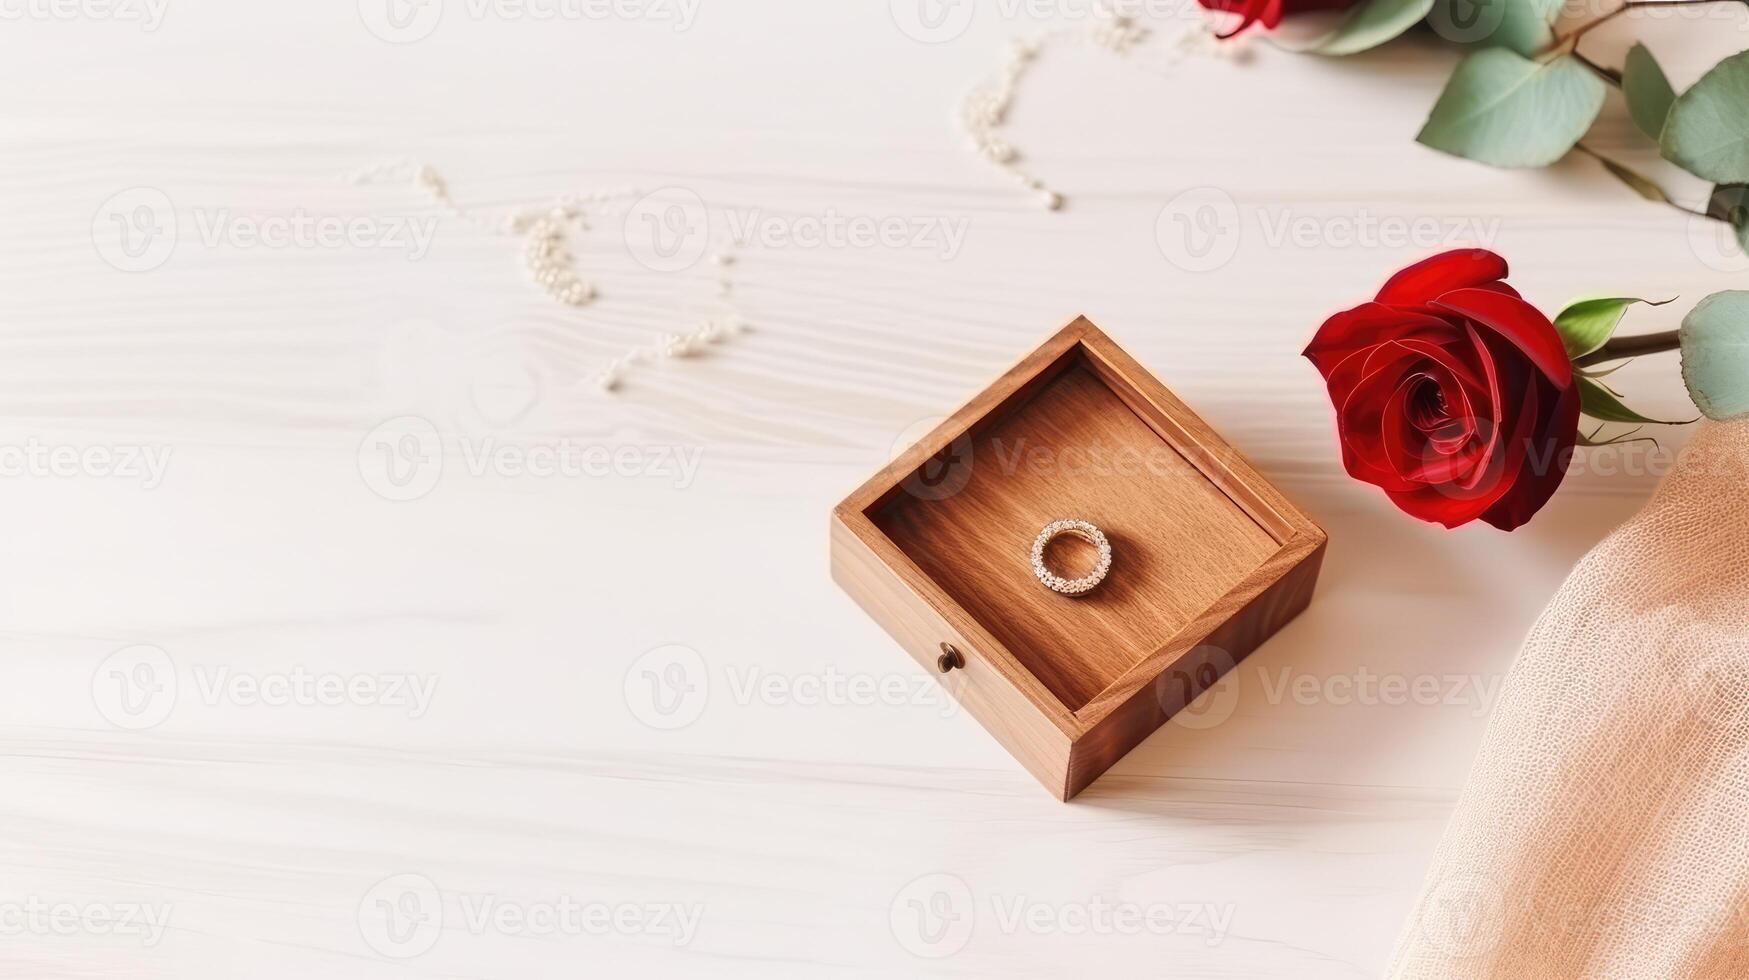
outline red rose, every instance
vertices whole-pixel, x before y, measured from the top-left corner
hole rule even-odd
[[[1324,377],[1337,414],[1344,464],[1350,476],[1381,487],[1398,507],[1414,517],[1455,527],[1478,518],[1503,530],[1513,530],[1530,519],[1552,496],[1565,474],[1577,437],[1580,402],[1573,369],[1554,325],[1503,281],[1509,269],[1503,258],[1486,250],[1462,250],[1441,255],[1404,270],[1387,283],[1375,301],[1334,316],[1322,326],[1305,353]]]
[[[1205,9],[1241,15],[1241,21],[1236,27],[1220,35],[1223,39],[1233,37],[1259,22],[1269,29],[1276,28],[1284,17],[1319,11],[1344,10],[1354,5],[1359,0],[1198,0]]]

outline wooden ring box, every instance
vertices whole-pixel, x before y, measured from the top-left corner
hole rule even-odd
[[[1173,394],[1092,323],[1081,317],[1062,330],[839,504],[832,517],[831,562],[835,581],[930,671],[960,670],[954,695],[1046,788],[1063,800],[1074,797],[1310,603],[1327,536]],[[1033,575],[1027,553],[1043,525],[1064,518],[1091,521],[1110,537],[1114,562],[1104,584],[1087,595],[1072,598],[1047,590]],[[1052,553],[1052,564],[1073,564],[1087,555]]]

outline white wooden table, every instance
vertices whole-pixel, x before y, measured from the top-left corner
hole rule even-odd
[[[638,6],[448,4],[392,10],[376,0],[16,2],[0,33],[0,533],[0,972],[19,977],[974,976],[1379,977],[1519,638],[1572,561],[1645,498],[1657,461],[1641,454],[1587,461],[1540,519],[1518,534],[1423,527],[1342,475],[1319,379],[1297,353],[1325,314],[1363,300],[1389,272],[1448,243],[1490,244],[1513,259],[1520,288],[1547,307],[1587,292],[1701,297],[1749,267],[1580,161],[1540,174],[1496,172],[1432,154],[1411,139],[1455,55],[1421,40],[1340,64],[1251,47],[1249,58],[1195,58],[1165,76],[1090,47],[1047,51],[1005,131],[1069,205],[1045,212],[968,151],[954,121],[962,94],[998,67],[1006,39],[1041,26],[1011,4],[980,4],[961,34],[924,44],[898,28],[912,0]],[[1333,538],[1318,601],[1188,725],[1168,726],[1071,805],[1054,802],[828,581],[825,515],[849,488],[1073,314],[1085,312],[1128,346],[1325,524]],[[518,240],[451,217],[403,180],[360,186],[348,174],[401,158],[435,165],[463,205],[495,212],[614,186],[698,195],[714,227],[777,229],[735,251],[736,302],[754,329],[691,359],[636,365],[611,396],[589,382],[611,359],[716,313],[718,269],[707,261],[670,273],[607,212],[571,245],[600,299],[566,308],[526,281]],[[1226,263],[1186,261],[1170,242],[1173,208],[1207,200],[1231,205]],[[1738,22],[1656,24],[1664,61],[1699,68],[1743,39]],[[1650,411],[1684,411],[1673,359],[1647,359],[1617,376]],[[810,229],[889,221],[932,238],[810,244]],[[1630,144],[1624,110],[1612,104],[1598,146]]]

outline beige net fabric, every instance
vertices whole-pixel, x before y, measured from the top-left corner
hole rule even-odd
[[[1648,505],[1583,558],[1535,625],[1509,674],[1477,760],[1393,960],[1394,978],[1594,978],[1749,977],[1749,423],[1705,423]]]

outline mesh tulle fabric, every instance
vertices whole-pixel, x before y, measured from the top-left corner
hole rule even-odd
[[[1477,760],[1394,956],[1392,978],[1749,978],[1749,423],[1705,424],[1646,507],[1583,558],[1537,622],[1508,677]]]

